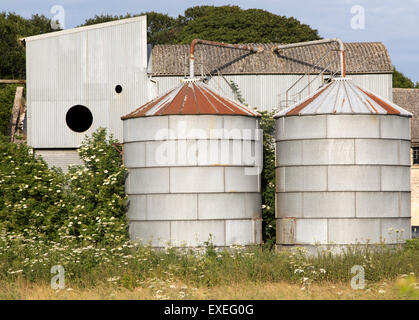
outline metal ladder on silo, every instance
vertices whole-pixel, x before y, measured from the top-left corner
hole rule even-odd
[[[328,50],[325,54],[312,65],[311,69],[305,73],[292,84],[285,92],[285,100],[281,100],[281,92],[279,95],[280,103],[279,110],[289,107],[289,102],[297,102],[303,98],[302,94],[307,88],[308,94],[306,95],[311,95],[311,84],[321,76],[322,78],[322,83],[321,88],[326,82],[324,76],[325,72],[328,71],[330,72],[330,79],[334,77],[340,71],[338,70],[332,73],[332,71],[328,69],[332,66],[333,60],[330,60],[326,67],[325,67],[317,74],[313,78],[309,77],[314,73],[309,72],[312,70],[321,68],[320,64],[325,58],[330,56],[331,53],[338,50]],[[294,100],[289,99],[290,94],[289,94],[292,89],[305,78],[307,77],[308,82],[301,90],[294,94],[293,93]],[[281,103],[283,101],[285,102],[285,106],[282,106]],[[298,96],[298,100],[295,100],[296,95]]]

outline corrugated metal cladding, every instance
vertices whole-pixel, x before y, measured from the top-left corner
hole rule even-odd
[[[285,75],[279,74],[277,75],[234,75],[214,76],[209,80],[208,85],[224,94],[227,97],[235,100],[235,96],[228,83],[233,80],[240,90],[246,104],[256,108],[261,111],[271,111],[282,108],[286,106],[286,91],[303,75]],[[358,74],[348,75],[355,83],[368,90],[374,92],[385,99],[392,100],[392,74]],[[179,76],[157,76],[152,78],[153,82],[149,81],[149,98],[151,99],[176,86],[183,77]],[[310,86],[297,95],[308,83],[309,79],[307,78],[302,80],[290,91],[288,97],[288,106],[292,105],[298,101],[304,98],[316,90],[322,85],[322,81],[320,77],[313,81]],[[312,80],[315,76],[310,76]]]
[[[45,149],[35,150],[35,155],[40,156],[50,165],[48,166],[60,168],[64,171],[62,172],[67,172],[70,165],[79,165],[83,164],[82,160],[79,157],[77,150],[72,149],[64,150]]]
[[[129,112],[135,106],[141,105],[147,101],[147,80],[146,73],[147,61],[146,16],[129,19],[26,38],[27,69],[28,143],[35,148],[73,148],[79,146],[85,135],[90,134],[100,126],[105,127],[118,139],[122,141],[122,123],[120,116]],[[73,105],[83,105],[89,108],[93,116],[92,126],[85,132],[80,133],[72,131],[66,124],[66,113]],[[122,92],[118,94],[114,89],[119,84],[122,88]]]
[[[336,252],[349,245],[386,243],[391,244],[401,243],[410,238],[410,118],[412,114],[389,101],[384,100],[344,79],[338,79],[314,93],[310,97],[275,115],[276,121],[276,197],[277,243],[280,249],[292,245],[303,246],[313,253],[328,245]]]

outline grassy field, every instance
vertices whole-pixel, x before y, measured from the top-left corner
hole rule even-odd
[[[81,245],[68,239],[60,243],[50,243],[4,234],[0,239],[0,299],[7,299],[419,299],[419,290],[416,277],[419,273],[419,241],[412,241],[402,248],[390,248],[383,245],[380,250],[353,248],[338,256],[326,251],[316,256],[307,256],[303,251],[279,252],[263,247],[253,248],[233,247],[228,250],[218,250],[210,244],[203,248],[191,250],[170,248],[155,250],[147,246],[135,245],[128,242],[115,247],[105,246]],[[354,266],[362,266],[365,272],[365,287],[361,290],[353,290],[350,285],[353,275],[350,270]],[[65,288],[55,290],[51,288],[51,267],[61,265],[64,272]]]
[[[331,283],[313,284],[303,290],[300,285],[287,282],[269,283],[241,283],[225,286],[201,287],[193,287],[181,282],[174,282],[168,286],[164,285],[151,288],[137,287],[128,289],[120,286],[101,283],[96,286],[85,288],[70,286],[63,290],[53,290],[49,285],[35,284],[20,280],[12,283],[0,282],[0,299],[31,299],[64,300],[69,299],[73,300],[86,299],[107,299],[111,300],[122,299],[128,300],[133,299],[149,300],[154,299],[191,299],[195,300],[208,299],[239,300],[243,299],[272,300],[283,300],[294,299],[303,300],[307,299],[350,300],[359,300],[382,299],[386,300],[407,299],[415,299],[414,297],[404,294],[399,284],[395,282],[380,282],[367,285],[364,290],[353,290],[349,284],[339,283]]]

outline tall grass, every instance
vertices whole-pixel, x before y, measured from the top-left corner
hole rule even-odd
[[[352,278],[351,269],[355,264],[365,267],[365,280],[371,282],[395,279],[401,275],[410,273],[419,274],[419,250],[413,245],[406,249],[399,249],[384,248],[380,250],[348,250],[339,256],[327,252],[314,256],[306,256],[303,251],[287,252],[279,252],[261,247],[252,248],[234,247],[229,249],[219,250],[210,245],[197,249],[177,249],[169,247],[158,251],[151,247],[127,242],[117,247],[88,245],[84,246],[70,238],[59,242],[45,242],[34,239],[28,239],[15,235],[3,233],[0,238],[0,281],[11,282],[21,279],[40,284],[49,284],[51,279],[51,266],[62,265],[65,271],[65,282],[80,287],[91,287],[102,283],[111,283],[128,288],[141,287],[158,287],[163,283],[168,284],[178,282],[197,287],[210,287],[220,285],[229,285],[247,282],[258,283],[271,283],[285,281],[304,285],[312,283],[333,282],[347,282]]]

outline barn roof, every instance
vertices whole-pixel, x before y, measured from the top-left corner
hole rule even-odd
[[[322,44],[305,47],[298,47],[285,50],[278,55],[271,52],[272,48],[278,43],[270,44],[252,44],[250,45],[262,46],[265,50],[261,53],[251,53],[239,50],[202,45],[197,46],[195,52],[196,73],[201,74],[201,65],[205,74],[216,73],[218,69],[223,74],[303,74],[307,72],[318,73],[331,64],[328,69],[334,72],[339,69],[338,51],[329,55],[314,72],[313,66],[324,54],[333,49],[337,49],[335,44]],[[351,74],[360,73],[392,73],[392,64],[387,50],[382,42],[355,42],[353,43],[345,43],[345,50],[347,73]],[[154,75],[186,75],[189,69],[189,45],[156,45],[152,48],[148,72]]]
[[[397,88],[393,88],[393,101],[401,107],[407,110],[413,114],[411,126],[411,133],[412,143],[419,146],[419,89],[411,89]]]

